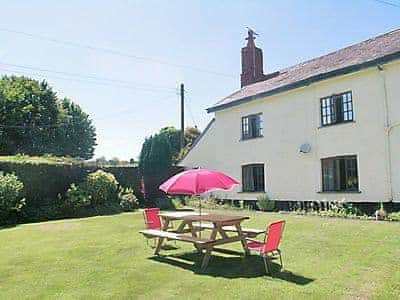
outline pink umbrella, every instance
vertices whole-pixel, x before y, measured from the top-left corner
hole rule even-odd
[[[231,177],[221,172],[205,169],[193,169],[184,171],[175,175],[163,183],[159,188],[163,191],[168,194],[191,195],[201,195],[208,192],[219,190],[229,190],[235,186],[239,184],[239,182]],[[200,213],[201,216],[201,201],[199,201]]]
[[[195,195],[200,195],[209,192],[219,190],[229,190],[233,187],[239,184],[239,182],[231,177],[221,172],[205,169],[193,169],[184,171],[175,175],[163,183],[159,188],[163,191],[168,194]]]

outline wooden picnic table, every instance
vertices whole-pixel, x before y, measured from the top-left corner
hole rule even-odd
[[[209,262],[213,248],[216,246],[240,241],[246,256],[248,253],[245,240],[248,234],[244,233],[240,224],[245,220],[249,219],[249,217],[213,214],[204,214],[200,215],[194,212],[167,212],[159,214],[163,222],[163,231],[168,231],[170,222],[180,220],[181,223],[174,233],[178,234],[182,241],[188,241],[193,242],[197,250],[201,253],[204,248],[205,250],[205,254],[202,263],[201,268],[206,268]],[[197,233],[204,229],[211,229],[211,235],[207,238],[200,238]],[[163,241],[169,237],[159,237],[156,249],[154,254],[158,255],[161,249]],[[191,234],[191,236],[184,235],[186,226]],[[198,222],[208,224],[213,226],[200,226]],[[228,235],[228,233],[235,233],[233,234]]]

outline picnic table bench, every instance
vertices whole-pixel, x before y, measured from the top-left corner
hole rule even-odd
[[[201,252],[205,249],[205,253],[202,264],[202,269],[207,267],[214,246],[240,241],[244,250],[246,256],[248,253],[245,240],[248,237],[253,237],[265,231],[261,230],[248,228],[243,229],[240,223],[249,218],[240,216],[232,216],[211,214],[199,215],[193,212],[167,212],[159,214],[163,222],[163,226],[161,230],[148,229],[140,231],[145,237],[158,237],[158,242],[155,251],[155,255],[159,255],[163,241],[166,239],[193,243],[196,249]],[[177,229],[173,231],[168,231],[170,222],[178,219],[182,222]],[[211,233],[209,238],[203,238],[197,234],[206,229],[210,229]],[[183,233],[191,232],[191,236]],[[236,232],[236,236],[231,234]],[[220,237],[216,238],[219,233]]]

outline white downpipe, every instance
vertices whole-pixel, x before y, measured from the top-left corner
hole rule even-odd
[[[382,75],[384,99],[383,99],[385,119],[385,132],[387,136],[387,165],[386,170],[387,168],[387,174],[389,190],[389,200],[393,202],[394,193],[393,193],[392,170],[392,161],[391,144],[390,133],[395,127],[400,126],[400,123],[397,123],[390,125],[389,110],[388,97],[386,79],[385,68],[381,65],[377,65],[378,69]]]

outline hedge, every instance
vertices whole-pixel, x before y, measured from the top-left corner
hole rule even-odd
[[[132,188],[138,199],[143,199],[141,192],[140,178],[137,167],[123,166],[98,166],[88,165],[81,161],[68,158],[39,158],[22,156],[0,157],[0,171],[7,173],[15,173],[24,185],[23,192],[23,196],[26,200],[26,204],[21,213],[22,222],[31,221],[36,221],[56,218],[59,214],[58,208],[65,198],[65,193],[72,183],[79,183],[83,181],[88,174],[100,169],[113,174],[121,186],[125,188]]]
[[[63,196],[71,184],[81,182],[90,173],[100,169],[113,174],[122,187],[131,187],[137,193],[140,199],[140,178],[136,167],[103,167],[85,166],[83,163],[75,164],[55,163],[57,164],[22,162],[24,163],[0,161],[0,171],[7,173],[15,173],[24,184],[23,196],[33,204],[44,204],[53,201],[59,197],[59,195]]]

